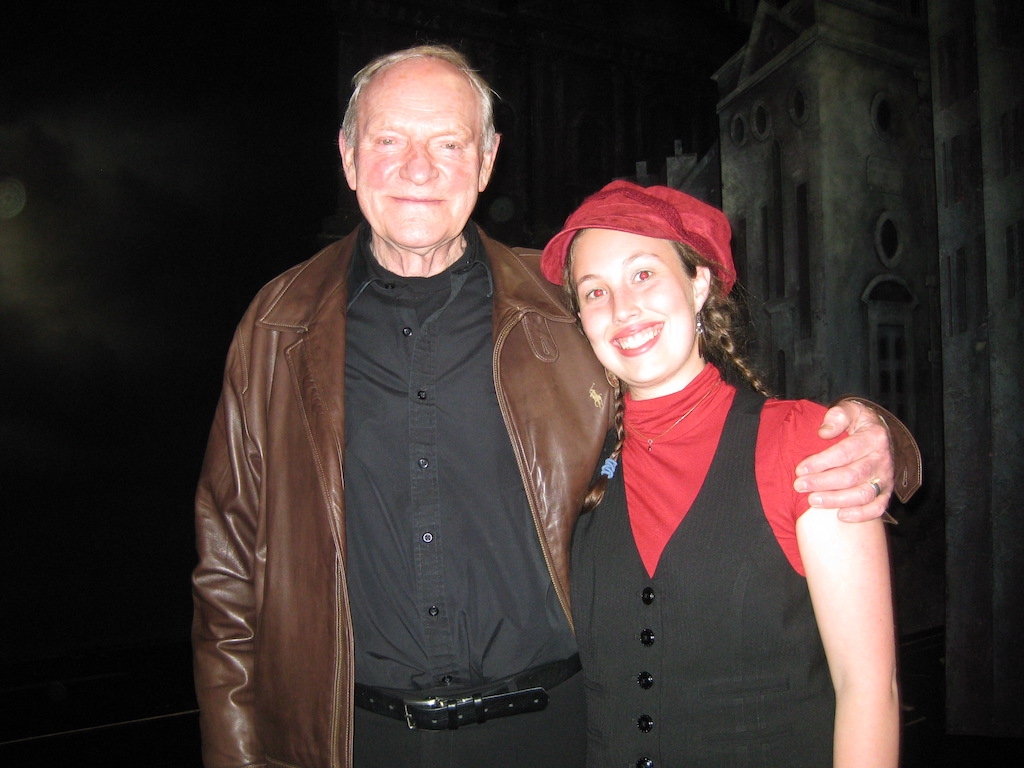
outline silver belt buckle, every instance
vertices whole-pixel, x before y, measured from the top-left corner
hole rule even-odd
[[[407,725],[410,730],[419,730],[408,701],[404,701],[403,706]],[[416,702],[417,706],[424,706],[440,710],[444,709],[445,700],[437,698],[433,698],[427,700]]]

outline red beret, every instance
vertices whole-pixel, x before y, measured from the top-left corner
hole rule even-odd
[[[615,230],[687,244],[715,263],[714,270],[727,295],[736,281],[736,273],[730,249],[731,227],[722,211],[678,190],[662,186],[642,187],[633,183],[621,180],[612,182],[585,200],[577,210],[569,216],[562,230],[554,236],[544,249],[541,259],[542,272],[552,283],[561,284],[564,265],[572,238],[581,230],[595,228]]]

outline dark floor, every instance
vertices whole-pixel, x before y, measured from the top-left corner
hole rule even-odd
[[[201,768],[198,716],[192,685],[190,649],[185,642],[155,647],[119,649],[77,657],[62,658],[43,664],[0,669],[0,765],[22,768],[51,768],[61,765],[103,765],[109,768]]]
[[[38,669],[0,669],[0,765],[27,768],[99,763],[110,768],[125,766],[152,768],[200,768],[197,714],[191,687],[189,649],[183,643],[158,648],[132,649],[49,663]],[[901,646],[901,680],[904,703],[903,768],[952,768],[980,766],[995,768],[1024,766],[1024,739],[998,739],[945,735],[943,719],[943,635],[941,629],[906,638]]]
[[[946,735],[944,719],[944,639],[942,627],[902,639],[900,650],[900,679],[903,707],[902,768],[958,768],[970,766],[980,768],[1018,768],[1024,764],[1024,739],[998,739],[960,735]]]

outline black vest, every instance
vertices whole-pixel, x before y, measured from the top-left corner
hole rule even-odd
[[[691,508],[664,548],[654,579],[647,577],[629,527],[621,470],[611,479],[603,504],[579,520],[574,539],[572,578],[573,610],[586,684],[588,728],[588,766],[659,768],[772,766],[821,768],[832,764],[834,694],[805,579],[792,569],[766,520],[756,485],[754,458],[763,397],[741,387],[737,393],[708,475]]]

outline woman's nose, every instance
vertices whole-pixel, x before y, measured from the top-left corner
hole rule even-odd
[[[638,306],[635,298],[629,290],[612,293],[613,316],[620,322],[628,320],[635,316],[638,312]]]

